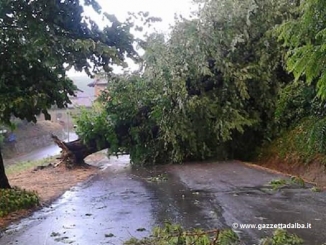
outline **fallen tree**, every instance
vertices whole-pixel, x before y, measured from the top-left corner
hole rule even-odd
[[[108,88],[99,97],[91,110],[81,112],[77,120],[77,133],[83,141],[78,141],[78,152],[72,149],[70,143],[62,144],[64,155],[72,161],[78,161],[88,154],[106,147],[106,142],[110,142],[109,155],[113,155],[128,151],[132,163],[139,165],[153,165],[161,163],[179,163],[192,160],[225,159],[235,159],[249,160],[255,152],[256,148],[274,136],[274,117],[275,105],[280,87],[291,80],[291,76],[283,77],[282,57],[285,51],[268,32],[281,22],[292,2],[276,1],[265,0],[263,4],[237,0],[232,8],[227,0],[222,1],[227,6],[227,11],[212,11],[218,8],[213,1],[206,1],[205,7],[198,11],[198,17],[191,20],[180,19],[173,28],[168,39],[159,33],[150,34],[144,44],[143,69],[139,72],[108,76]]]

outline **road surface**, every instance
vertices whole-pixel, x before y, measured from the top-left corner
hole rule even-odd
[[[312,192],[308,186],[304,188],[293,185],[273,191],[267,184],[272,180],[285,177],[247,166],[238,162],[230,162],[159,166],[154,168],[132,168],[129,164],[129,159],[126,155],[119,158],[111,158],[107,163],[107,168],[91,180],[76,187],[67,192],[52,205],[37,212],[31,217],[11,226],[1,234],[0,245],[55,245],[64,244],[87,245],[113,244],[118,245],[132,237],[141,237],[148,236],[153,227],[162,224],[167,220],[174,223],[178,223],[187,228],[199,227],[204,229],[223,228],[233,228],[247,245],[258,244],[259,239],[271,234],[274,229],[242,229],[234,224],[287,224],[292,223],[311,224],[311,229],[293,229],[289,230],[303,238],[308,245],[320,245],[326,242],[325,226],[326,222],[326,197],[325,193]],[[161,174],[165,175],[167,180],[152,181]]]

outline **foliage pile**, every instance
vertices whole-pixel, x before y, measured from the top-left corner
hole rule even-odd
[[[303,188],[305,187],[305,183],[303,179],[299,177],[292,176],[290,179],[275,179],[270,181],[269,184],[272,188],[274,190],[279,190],[279,189],[284,187],[287,186],[295,185]]]
[[[9,189],[0,189],[0,217],[6,216],[8,214],[15,211],[23,209],[27,209],[35,207],[40,204],[39,203],[39,199],[37,193],[24,190],[23,190],[16,187],[15,188]]]
[[[110,153],[114,154],[123,151],[130,153],[132,162],[138,164],[151,164],[171,162],[176,163],[188,160],[218,159],[233,158],[247,159],[253,155],[255,148],[272,136],[274,110],[280,85],[293,79],[283,70],[281,57],[283,52],[271,31],[275,25],[281,24],[283,19],[290,14],[288,10],[297,1],[275,1],[265,0],[258,3],[254,1],[226,0],[211,1],[205,0],[197,2],[205,3],[191,19],[178,19],[168,39],[161,34],[151,34],[143,45],[145,52],[143,59],[143,70],[139,73],[109,78],[108,92],[102,94],[101,102],[103,109],[96,115],[92,112],[84,114],[77,120],[79,134],[86,143],[95,138],[110,142]]]
[[[300,238],[297,235],[288,233],[286,230],[278,229],[276,230],[275,230],[272,237],[265,238],[261,240],[260,245],[299,245],[304,244],[304,241]]]
[[[168,223],[165,223],[164,227],[158,227],[154,228],[152,235],[148,237],[141,239],[132,238],[124,243],[126,245],[233,245],[242,244],[237,234],[232,230],[217,230],[205,231],[198,229],[199,230],[188,231],[184,230],[180,225]],[[303,244],[303,240],[297,236],[289,233],[284,230],[278,229],[274,231],[274,232],[272,237],[268,237],[261,240],[259,244],[262,245],[299,245]]]
[[[179,225],[175,224],[165,223],[164,227],[158,227],[154,228],[152,236],[149,238],[144,238],[140,240],[133,238],[123,243],[126,245],[163,245],[167,244],[172,245],[186,245],[190,244],[197,245],[207,245],[211,244],[222,245],[233,245],[240,244],[239,238],[236,233],[231,230],[220,230],[204,231],[199,229],[191,231],[190,232],[185,230]]]

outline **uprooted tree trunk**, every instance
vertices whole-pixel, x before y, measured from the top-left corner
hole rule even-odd
[[[53,135],[51,135],[51,136],[54,141],[62,150],[61,156],[59,159],[61,160],[59,164],[62,163],[66,164],[67,167],[71,167],[75,165],[80,165],[84,164],[84,159],[88,156],[92,154],[101,150],[106,149],[110,147],[110,144],[107,142],[102,146],[99,148],[96,143],[95,140],[91,142],[87,145],[84,144],[81,139],[78,139],[74,141],[68,142],[61,141],[57,136]]]

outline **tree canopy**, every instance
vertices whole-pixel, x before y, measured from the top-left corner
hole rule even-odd
[[[0,71],[0,99],[4,102],[0,106],[0,121],[10,123],[11,115],[24,119],[36,121],[35,115],[42,113],[47,115],[47,111],[52,105],[56,105],[60,108],[65,107],[70,101],[68,95],[73,95],[77,89],[66,75],[66,71],[72,67],[79,71],[85,70],[89,75],[98,68],[103,68],[109,72],[112,64],[122,64],[126,56],[137,59],[137,55],[132,46],[134,39],[130,32],[130,25],[119,21],[113,16],[107,14],[103,15],[107,18],[107,26],[102,29],[91,19],[83,15],[83,8],[78,0],[70,1],[49,1],[45,0],[27,1],[15,1],[5,0],[0,2],[0,33],[1,37],[0,46],[1,50],[0,55],[1,62]],[[92,5],[97,12],[101,12],[99,5],[94,1],[86,1],[85,5]]]

